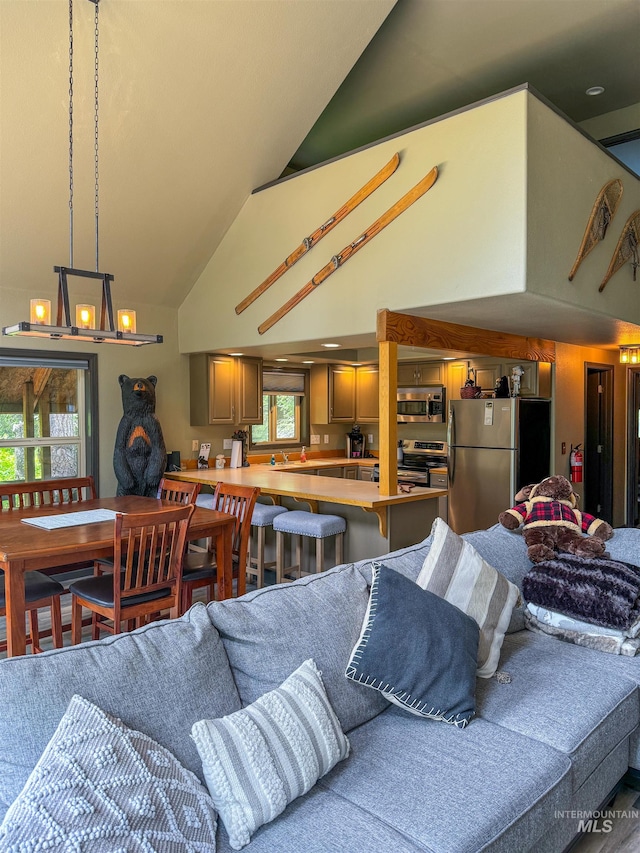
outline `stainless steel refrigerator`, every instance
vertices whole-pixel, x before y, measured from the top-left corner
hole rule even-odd
[[[513,506],[515,493],[524,485],[540,481],[550,475],[551,435],[551,403],[550,399],[518,398],[451,400],[449,405],[448,440],[449,455],[448,462],[449,483],[448,504],[448,523],[459,534],[488,527],[496,523],[500,512]]]

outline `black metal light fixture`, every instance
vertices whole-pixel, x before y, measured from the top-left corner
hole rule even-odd
[[[51,302],[46,299],[31,299],[30,316],[29,321],[23,321],[3,328],[3,335],[18,335],[66,340],[113,343],[136,346],[163,342],[162,335],[139,334],[136,330],[136,311],[129,309],[119,309],[115,326],[111,292],[112,274],[99,272],[99,101],[98,97],[99,69],[99,0],[88,0],[95,5],[94,80],[94,163],[95,187],[95,271],[74,268],[73,259],[73,86],[73,0],[69,0],[69,210],[70,214],[69,237],[70,266],[54,266],[54,270],[58,275],[58,288],[56,325],[51,325]],[[70,309],[68,277],[79,277],[102,282],[102,297],[99,327],[95,325],[95,305],[77,304],[73,323]]]

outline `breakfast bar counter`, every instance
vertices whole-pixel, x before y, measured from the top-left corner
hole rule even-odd
[[[345,560],[353,561],[382,555],[396,549],[417,543],[427,536],[438,511],[438,499],[448,494],[442,489],[419,488],[389,496],[380,495],[377,483],[341,478],[320,476],[316,474],[296,473],[308,463],[295,463],[285,467],[258,463],[245,468],[199,469],[167,473],[166,477],[200,484],[213,488],[219,482],[260,487],[261,496],[290,509],[308,509],[314,512],[341,515],[347,520],[347,531],[345,537]],[[323,467],[342,464],[351,465],[354,460],[326,462]]]

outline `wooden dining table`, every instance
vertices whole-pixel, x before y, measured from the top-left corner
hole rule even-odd
[[[102,521],[53,529],[44,529],[25,522],[27,518],[103,509],[126,513],[151,512],[176,505],[169,501],[137,496],[122,496],[85,500],[77,504],[51,505],[0,512],[0,567],[5,573],[7,657],[25,654],[26,650],[24,572],[54,568],[76,563],[114,557],[114,521]],[[215,541],[217,566],[217,595],[221,600],[232,596],[232,543],[236,516],[197,506],[191,518],[187,535],[189,540],[211,538]]]

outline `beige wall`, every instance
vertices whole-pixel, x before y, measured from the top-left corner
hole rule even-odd
[[[165,343],[137,348],[112,344],[94,345],[69,341],[54,342],[37,338],[1,336],[0,346],[19,349],[41,349],[53,353],[57,351],[94,352],[98,355],[99,418],[100,442],[100,491],[102,495],[115,495],[116,481],[112,463],[113,447],[118,424],[122,415],[121,392],[117,377],[121,374],[145,377],[152,374],[158,376],[156,413],[160,421],[168,450],[178,449],[187,454],[190,448],[188,357],[179,355],[177,344],[177,319],[175,310],[140,304],[128,305],[137,310],[139,331],[143,332],[163,334]],[[29,317],[29,294],[0,287],[0,325],[7,326]],[[94,293],[92,300],[99,305],[99,300]]]
[[[640,126],[640,103],[618,110],[610,112],[582,122],[580,126],[593,137],[598,140],[624,133],[637,130]]]
[[[297,176],[250,197],[179,311],[180,350],[190,352],[246,347],[251,345],[374,332],[377,308],[407,310],[419,306],[522,291],[525,286],[526,231],[525,226],[526,171],[525,162],[527,92],[523,91],[440,121]],[[441,172],[436,185],[267,333],[259,337],[256,328],[327,263],[411,188],[436,164]],[[267,277],[291,251],[399,151],[402,162],[392,176],[239,317],[234,312],[235,305]]]
[[[629,323],[640,323],[640,303],[628,266],[615,274],[602,293],[597,289],[607,269],[623,226],[632,212],[640,208],[640,181],[558,115],[532,96],[529,100],[527,159],[528,180],[527,211],[527,291],[548,298],[622,319]],[[623,192],[620,205],[603,241],[594,247],[581,264],[572,282],[567,279],[574,262],[597,194],[605,183],[615,178],[622,180]]]

